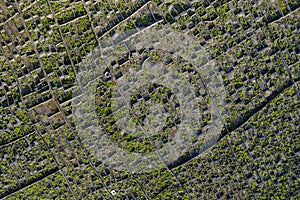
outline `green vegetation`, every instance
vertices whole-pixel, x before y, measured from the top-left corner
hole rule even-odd
[[[300,3],[296,0],[276,0],[276,4],[265,0],[252,2],[239,0],[230,1],[226,0],[218,1],[202,0],[191,3],[185,0],[175,1],[78,1],[68,0],[64,1],[26,0],[20,3],[0,1],[0,8],[0,145],[0,199],[112,199],[210,199],[299,199],[299,121],[299,73],[300,69],[299,28]],[[223,131],[217,144],[202,154],[200,149],[207,127],[213,118],[208,109],[211,99],[194,67],[181,58],[168,58],[166,65],[179,67],[192,86],[198,88],[199,108],[202,114],[199,120],[199,134],[191,148],[172,166],[158,170],[137,174],[112,169],[107,167],[86,149],[74,125],[71,100],[73,96],[72,89],[76,81],[76,75],[82,66],[82,62],[92,50],[109,37],[128,30],[145,28],[156,23],[167,24],[177,30],[196,37],[220,72],[226,91],[226,100]],[[130,152],[151,152],[156,148],[153,143],[161,145],[169,141],[172,126],[179,121],[180,106],[175,97],[171,102],[169,98],[173,93],[163,86],[151,85],[146,89],[138,91],[132,96],[131,102],[140,112],[137,118],[132,118],[132,124],[143,123],[149,108],[146,103],[149,99],[164,106],[166,110],[175,115],[166,120],[166,126],[156,136],[142,140],[122,131],[115,122],[111,103],[108,99],[115,86],[114,80],[122,77],[130,67],[138,67],[141,59],[158,60],[165,56],[163,52],[147,49],[140,49],[117,60],[110,68],[114,79],[99,82],[96,97],[95,106],[100,122],[117,145]]]

